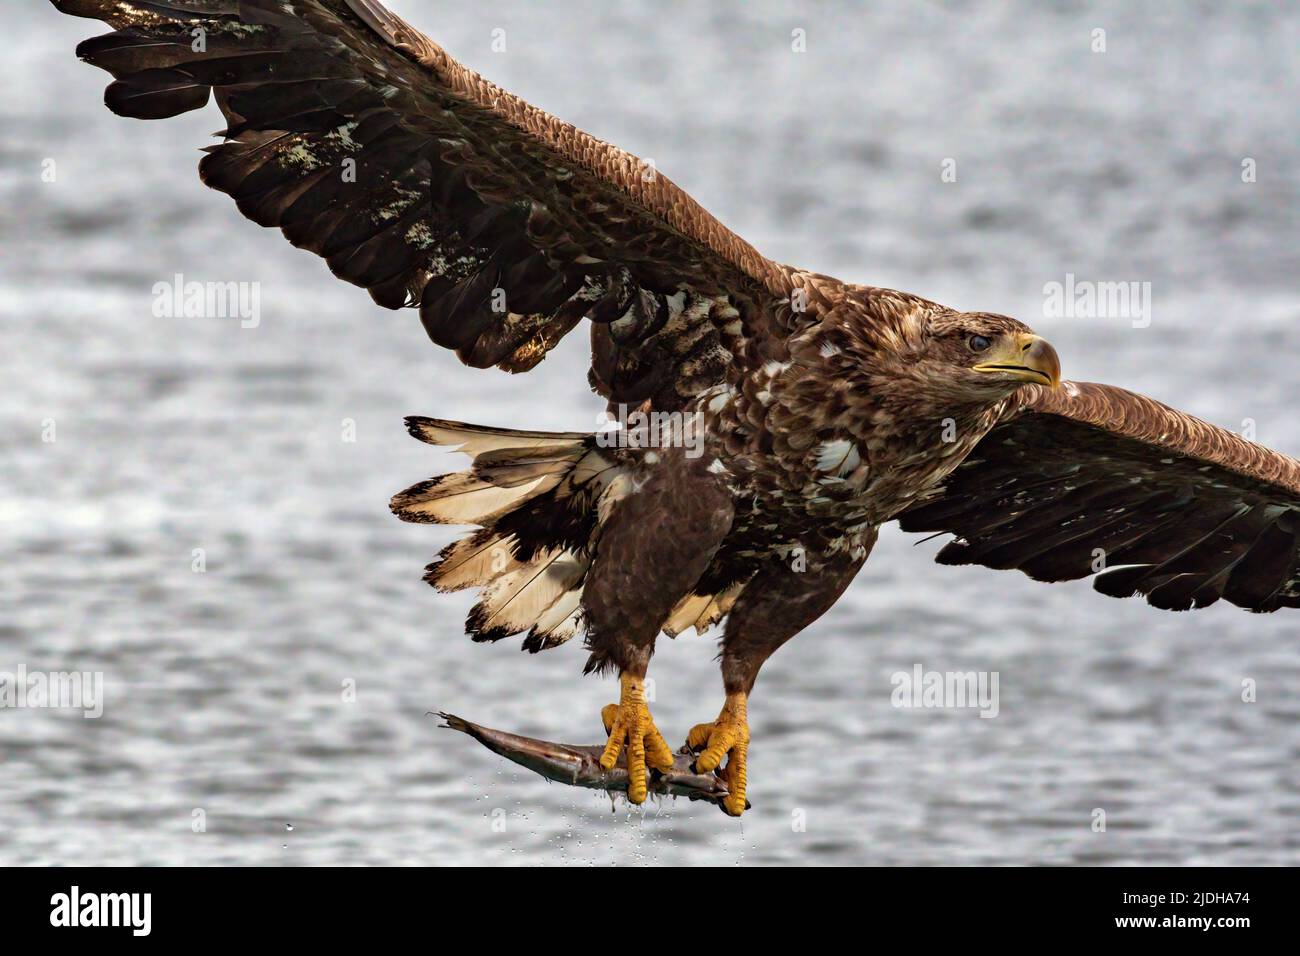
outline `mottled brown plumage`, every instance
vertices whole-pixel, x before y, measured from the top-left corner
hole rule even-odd
[[[459,446],[473,459],[471,470],[417,484],[392,500],[402,519],[480,525],[429,566],[427,580],[444,590],[483,589],[467,627],[477,641],[522,634],[528,651],[554,647],[586,629],[591,668],[623,671],[625,698],[613,723],[632,746],[662,753],[639,686],[660,631],[703,630],[727,618],[721,665],[729,700],[718,720],[695,731],[705,764],[729,750],[730,813],[744,808],[745,699],[765,658],[834,603],[867,557],[883,522],[957,535],[938,560],[1019,569],[1046,581],[1098,574],[1097,589],[1117,597],[1140,592],[1155,606],[1180,609],[1224,599],[1259,612],[1300,605],[1300,463],[1119,388],[1059,382],[1056,354],[1022,324],[1000,315],[958,312],[909,294],[853,285],[770,262],[649,165],[550,116],[487,82],[372,0],[53,0],[61,11],[107,20],[116,31],[81,44],[80,56],[115,75],[105,100],[116,113],[152,120],[203,107],[214,92],[228,126],[199,167],[204,183],[232,196],[244,215],[324,258],[332,271],[389,308],[415,307],[431,340],[473,366],[527,371],[584,318],[591,322],[591,385],[613,407],[683,415],[667,439],[609,445],[605,436],[493,429],[428,418],[409,419],[411,434],[430,443]]]

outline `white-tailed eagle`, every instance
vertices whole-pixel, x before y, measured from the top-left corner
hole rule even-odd
[[[590,385],[613,407],[641,416],[619,435],[530,432],[411,417],[411,434],[433,444],[458,446],[474,460],[470,470],[425,481],[395,496],[392,509],[405,520],[479,525],[429,567],[427,579],[441,589],[482,588],[467,628],[477,641],[517,635],[535,652],[585,632],[591,670],[618,669],[622,699],[605,710],[608,766],[626,746],[631,801],[644,800],[648,768],[670,768],[673,755],[651,719],[642,684],[658,635],[725,622],[721,662],[726,701],[717,719],[689,731],[697,769],[722,773],[732,815],[745,809],[748,696],[765,659],[834,604],[868,556],[882,522],[955,535],[938,560],[1019,569],[1041,581],[1095,577],[1096,589],[1177,611],[1225,600],[1256,612],[1300,605],[1300,463],[1151,400],[1107,385],[1061,382],[1055,350],[1014,318],[957,311],[909,294],[843,282],[767,260],[651,166],[495,88],[373,0],[53,0],[62,12],[106,20],[114,32],[83,42],[78,55],[113,75],[106,104],[121,116],[155,120],[202,108],[213,95],[228,124],[199,167],[204,183],[231,196],[245,216],[324,258],[336,276],[366,289],[381,307],[416,309],[430,339],[470,365],[526,372],[585,318],[592,343]]]

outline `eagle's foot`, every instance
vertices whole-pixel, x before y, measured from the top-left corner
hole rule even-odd
[[[627,797],[632,804],[641,804],[646,800],[647,790],[648,766],[665,772],[673,768],[674,758],[671,750],[655,725],[647,705],[642,678],[625,673],[620,676],[621,694],[620,703],[607,705],[602,710],[602,719],[609,737],[599,763],[605,771],[613,768],[625,743],[627,747],[628,788]]]
[[[727,694],[722,711],[714,722],[697,725],[690,730],[686,743],[687,749],[698,754],[694,763],[697,772],[706,772],[718,769],[724,756],[729,755],[727,762],[719,774],[727,784],[729,792],[721,807],[730,816],[740,816],[746,808],[746,771],[747,751],[750,737],[747,719],[747,695],[743,693]]]

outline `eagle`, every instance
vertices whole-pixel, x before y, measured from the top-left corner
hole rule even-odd
[[[722,808],[737,817],[747,808],[748,700],[765,660],[834,605],[869,556],[882,524],[951,536],[937,562],[1019,570],[1045,583],[1094,577],[1096,591],[1115,597],[1140,595],[1157,608],[1186,611],[1223,600],[1256,613],[1300,606],[1300,462],[1140,395],[1109,385],[1062,381],[1057,351],[1020,321],[995,313],[958,311],[912,294],[850,283],[769,260],[717,220],[653,166],[554,117],[484,80],[375,0],[51,0],[61,12],[106,21],[114,31],[82,42],[77,55],[112,75],[105,104],[118,115],[152,121],[203,108],[214,96],[227,124],[198,167],[203,183],[232,197],[244,216],[325,259],[331,271],[389,309],[414,308],[430,340],[470,366],[525,373],[584,321],[591,340],[590,386],[604,401],[610,426],[595,432],[534,432],[418,416],[406,420],[413,437],[469,455],[469,470],[423,480],[392,498],[401,520],[476,526],[428,565],[426,580],[440,590],[481,589],[466,628],[477,642],[516,636],[534,653],[585,635],[588,672],[618,671],[621,699],[604,708],[604,768],[626,759],[631,803],[644,802],[649,775],[672,767],[673,754],[650,714],[644,682],[658,636],[724,624],[720,656],[724,701],[717,718],[692,727],[685,742],[699,772],[716,772],[729,790]]]

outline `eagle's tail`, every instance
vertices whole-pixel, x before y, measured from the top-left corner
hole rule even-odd
[[[438,476],[411,487],[393,497],[390,508],[406,521],[480,525],[480,530],[448,546],[427,569],[426,580],[442,592],[481,587],[480,598],[468,617],[466,629],[475,641],[491,641],[527,632],[523,647],[532,652],[559,645],[573,637],[582,627],[580,604],[583,584],[593,555],[602,511],[601,504],[620,483],[622,469],[599,449],[593,434],[541,432],[494,428],[413,416],[406,421],[411,435],[430,444],[456,446],[473,460],[470,470]]]

